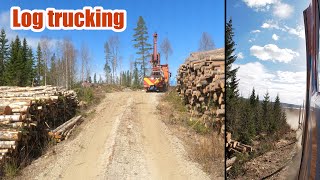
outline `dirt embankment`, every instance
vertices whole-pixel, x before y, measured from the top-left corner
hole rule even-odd
[[[76,135],[52,148],[50,151],[27,167],[17,179],[114,179],[212,179],[207,173],[202,170],[199,164],[189,160],[188,155],[183,144],[161,120],[156,108],[160,94],[155,93],[135,92],[117,92],[115,93],[108,93],[106,96],[96,108],[92,116],[86,119],[77,131]]]

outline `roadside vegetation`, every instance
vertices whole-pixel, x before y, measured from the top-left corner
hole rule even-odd
[[[224,141],[223,137],[214,131],[212,127],[207,127],[196,117],[191,117],[183,101],[176,91],[173,86],[170,90],[163,95],[158,106],[159,111],[163,117],[163,120],[174,133],[177,136],[184,141],[188,153],[190,158],[194,161],[200,164],[207,173],[212,174],[220,171],[223,176],[224,168],[221,164],[223,164],[224,158]]]

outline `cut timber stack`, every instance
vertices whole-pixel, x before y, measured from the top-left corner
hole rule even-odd
[[[221,124],[224,124],[225,105],[224,101],[225,85],[225,55],[224,48],[214,50],[202,52],[191,53],[190,57],[187,58],[184,64],[182,64],[178,70],[177,81],[177,90],[180,95],[183,99],[188,108],[192,115],[196,116],[201,117],[205,120],[210,120],[212,123],[212,117]]]
[[[72,91],[59,87],[48,86],[32,87],[16,87],[2,86],[0,89],[0,157],[1,160],[17,157],[21,159],[33,152],[39,153],[43,143],[48,139],[48,131],[57,127],[62,124],[75,115],[78,104],[76,93]]]
[[[231,139],[231,133],[227,132],[226,135],[226,148],[228,152],[233,153],[239,153],[252,152],[253,150],[252,146],[246,145],[239,142]]]

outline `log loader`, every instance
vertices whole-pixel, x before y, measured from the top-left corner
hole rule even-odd
[[[169,68],[168,64],[165,64],[161,65],[160,62],[160,53],[157,52],[157,37],[158,37],[157,33],[154,33],[153,38],[153,53],[150,61],[152,68],[150,76],[144,77],[144,89],[148,92],[164,92],[168,89],[169,85],[169,80],[171,76],[171,73],[169,72]]]

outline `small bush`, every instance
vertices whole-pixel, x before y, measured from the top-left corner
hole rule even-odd
[[[88,88],[76,88],[75,90],[77,94],[78,98],[80,101],[84,101],[88,103],[89,104],[91,104],[93,102],[94,98],[94,93],[92,88],[90,87],[86,87]]]

